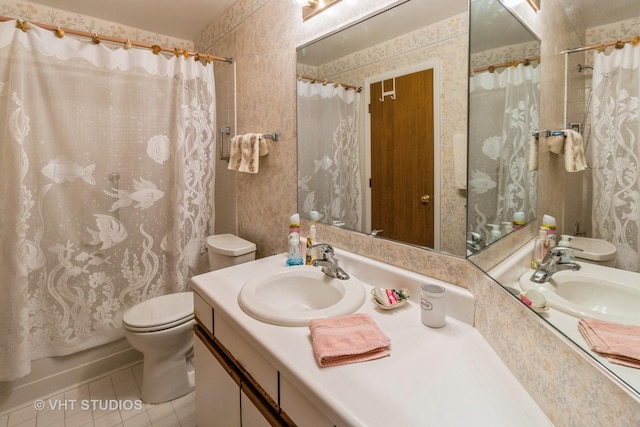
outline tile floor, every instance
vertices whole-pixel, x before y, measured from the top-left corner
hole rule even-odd
[[[195,414],[195,391],[170,402],[155,405],[141,403],[142,364],[138,364],[87,384],[50,396],[7,414],[0,416],[0,427],[108,427],[113,426],[136,427],[158,426],[169,427],[192,427],[196,425]],[[40,405],[43,409],[35,408]]]

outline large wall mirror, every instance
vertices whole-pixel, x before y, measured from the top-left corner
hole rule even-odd
[[[468,0],[435,1],[431,0],[411,0],[401,2],[361,22],[299,48],[297,52],[298,194],[298,210],[302,217],[361,232],[458,255],[465,256],[466,174],[464,162],[454,171],[454,154],[459,157],[466,154],[467,70],[459,64],[466,64],[468,57]]]
[[[566,271],[564,278],[577,285],[572,294],[563,294],[563,279],[555,273],[546,286],[550,309],[539,315],[586,352],[591,358],[609,371],[632,393],[640,396],[640,368],[621,365],[603,354],[592,351],[578,328],[579,319],[599,319],[623,325],[640,325],[640,246],[640,230],[637,226],[638,194],[640,187],[637,171],[640,154],[635,147],[640,139],[640,126],[637,119],[640,71],[638,38],[640,34],[640,4],[635,0],[612,0],[605,5],[596,0],[563,0],[556,2],[543,2],[541,11],[533,22],[541,40],[544,56],[539,75],[545,98],[540,100],[541,108],[552,103],[561,103],[544,112],[540,130],[555,130],[558,126],[577,130],[582,137],[586,151],[586,169],[578,172],[567,172],[565,159],[549,151],[546,138],[540,138],[538,180],[557,185],[557,189],[539,189],[537,205],[540,210],[557,213],[558,233],[608,241],[618,249],[614,265],[609,258],[603,258],[596,267],[576,252],[576,260],[582,267],[580,272]],[[521,277],[529,278],[534,271],[511,267],[518,272],[514,280],[508,271],[491,270],[490,274],[505,287],[523,286]],[[486,7],[495,0],[471,0],[470,38],[472,47],[475,40],[486,36],[473,10]],[[469,229],[483,221],[473,221],[472,207],[473,180],[485,175],[474,174],[476,158],[483,158],[481,153],[471,154],[475,148],[470,144],[470,162]],[[473,82],[470,86],[470,137],[491,120],[481,123],[474,119],[477,109],[473,104]],[[586,251],[595,253],[599,251],[593,241],[581,240]],[[513,255],[524,254],[525,264],[531,257],[531,249],[526,247]],[[615,46],[617,40],[630,40],[617,47],[601,47],[609,42]],[[500,187],[499,181],[485,186],[489,191]],[[494,117],[495,122],[503,121],[504,111]],[[629,54],[631,59],[620,60],[617,56]],[[524,166],[531,160],[525,155]],[[501,170],[500,165],[494,163],[494,169]],[[492,247],[486,250],[489,255],[494,251]],[[631,109],[634,118],[629,121]],[[615,282],[621,287],[609,286]]]
[[[536,218],[537,192],[537,140],[534,136],[538,133],[540,78],[540,40],[497,0],[471,0],[470,5],[470,48],[468,174],[468,236],[467,251],[471,255]]]

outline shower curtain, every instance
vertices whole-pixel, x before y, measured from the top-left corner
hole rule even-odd
[[[500,72],[475,74],[470,80],[470,119],[469,128],[477,131],[469,135],[469,158],[473,158],[474,169],[468,171],[468,212],[469,231],[479,232],[488,243],[490,236],[489,224],[511,223],[515,212],[524,212],[528,222],[536,216],[535,208],[537,197],[537,172],[530,170],[528,162],[533,133],[538,131],[538,98],[540,81],[539,66],[520,66],[510,67]]]
[[[592,113],[592,129],[591,134],[593,159],[593,210],[592,215],[594,237],[604,239],[614,244],[617,248],[616,267],[640,273],[640,171],[640,48],[629,43],[623,48],[612,51],[609,55],[599,52],[594,53]]]
[[[188,290],[188,278],[206,265],[205,240],[213,225],[214,84],[212,67],[181,56],[166,58],[146,50],[111,48],[68,37],[61,39],[35,26],[25,32],[15,28],[14,21],[0,24],[0,320],[0,381],[11,381],[29,373],[32,359],[69,354],[124,337],[122,314],[130,307],[153,296]]]
[[[360,101],[360,92],[337,85],[297,81],[298,134],[298,198],[299,202],[298,211],[306,213],[307,217],[312,210],[318,211],[323,222],[340,224],[350,229],[360,230],[362,225],[362,196],[360,172],[360,142],[358,136],[358,116]]]

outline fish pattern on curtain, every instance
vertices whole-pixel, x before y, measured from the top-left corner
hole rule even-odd
[[[358,137],[358,116],[360,101],[360,93],[338,86],[302,81],[297,82],[298,133],[298,157],[299,169],[298,184],[299,200],[298,211],[308,215],[312,210],[319,211],[322,222],[341,224],[350,229],[360,230],[362,226],[362,211],[363,207],[360,171],[360,141]]]
[[[528,222],[536,216],[535,208],[537,201],[537,172],[529,170],[528,159],[533,135],[538,129],[538,119],[539,67],[518,65],[518,67],[510,67],[499,73],[482,73],[472,76],[470,83],[470,129],[474,129],[469,138],[469,158],[473,158],[473,169],[469,170],[468,187],[469,231],[479,232],[488,243],[490,238],[489,224],[499,225],[503,222],[512,222],[514,212],[524,212]]]
[[[122,314],[131,306],[157,295],[188,290],[188,279],[206,264],[206,237],[213,223],[214,87],[212,67],[179,57],[165,58],[147,51],[116,49],[92,45],[67,37],[62,41],[43,29],[33,28],[25,33],[14,28],[15,22],[0,24],[0,154],[0,278],[0,325],[0,381],[12,380],[28,374],[33,359],[69,354],[123,337]]]
[[[608,55],[602,52],[596,52],[594,58],[591,138],[593,154],[593,197],[592,220],[594,237],[606,240],[614,244],[617,248],[616,267],[640,273],[640,72],[640,47],[628,44],[622,49],[616,49]]]

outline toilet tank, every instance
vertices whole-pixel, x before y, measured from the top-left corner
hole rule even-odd
[[[210,270],[212,271],[255,260],[256,247],[255,243],[250,242],[232,234],[211,235],[207,239],[208,254]]]

